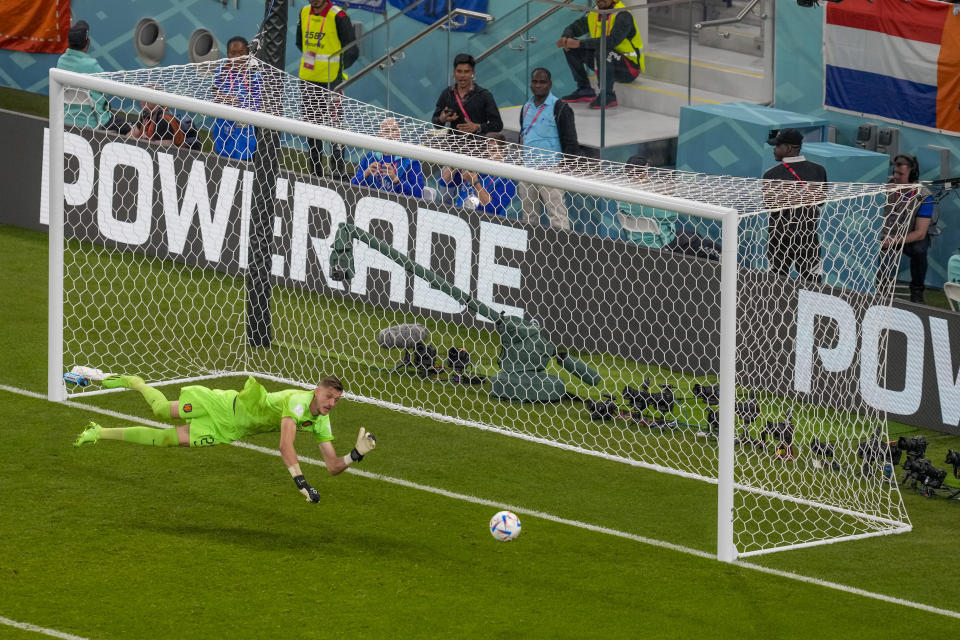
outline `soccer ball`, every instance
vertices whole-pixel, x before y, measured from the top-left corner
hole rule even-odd
[[[509,511],[504,510],[497,513],[490,519],[490,531],[492,536],[497,540],[503,542],[511,541],[517,538],[521,532],[521,523],[517,515]]]

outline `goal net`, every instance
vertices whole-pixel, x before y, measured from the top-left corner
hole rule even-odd
[[[893,274],[878,268],[880,237],[885,231],[903,237],[905,229],[883,230],[885,205],[895,192],[887,185],[784,183],[682,172],[571,156],[437,128],[432,124],[324,91],[252,59],[82,76],[52,69],[49,159],[51,244],[50,397],[104,393],[97,384],[65,386],[61,376],[77,365],[140,375],[149,382],[183,382],[243,373],[309,387],[325,374],[338,375],[357,400],[713,483],[719,491],[718,555],[723,559],[910,529],[894,478],[885,417],[887,339],[898,328],[890,307]],[[770,252],[786,228],[794,242],[817,242],[814,266],[777,271]]]

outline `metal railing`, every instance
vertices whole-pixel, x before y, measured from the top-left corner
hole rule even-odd
[[[464,25],[467,19],[480,19],[488,23],[494,20],[493,15],[458,8],[451,11],[445,16],[439,19],[396,47],[372,62],[335,88],[339,91],[352,84],[373,70],[382,69],[386,63],[392,63],[403,58],[397,58],[396,56],[434,31],[441,28],[458,28]],[[463,18],[463,22],[456,22],[457,17]]]
[[[559,11],[568,5],[572,4],[575,0],[562,0],[562,3],[551,7],[538,16],[530,20],[490,47],[485,51],[476,57],[476,61],[480,62],[500,49],[509,44],[518,37],[555,13]],[[527,41],[530,42],[535,42],[535,38]]]
[[[405,16],[414,9],[420,6],[426,0],[415,0],[407,6],[372,29],[364,33],[353,41],[332,54],[334,56],[342,55],[342,53],[352,48],[360,46],[363,41],[379,33],[383,28],[387,31],[389,39],[389,26],[396,20]]]
[[[761,0],[751,0],[736,16],[728,18],[724,18],[706,21],[701,22],[694,24],[694,29],[698,31],[705,27],[716,26],[720,25],[738,23],[742,21]]]

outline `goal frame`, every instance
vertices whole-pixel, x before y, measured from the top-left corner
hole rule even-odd
[[[107,78],[76,73],[54,68],[49,71],[49,255],[47,395],[50,401],[63,402],[68,397],[63,379],[64,315],[64,169],[64,87],[76,87],[142,102],[151,102],[224,120],[240,120],[251,125],[339,144],[410,157],[440,165],[453,165],[474,171],[492,173],[512,179],[639,205],[664,209],[720,222],[721,229],[719,355],[719,431],[718,440],[717,559],[726,562],[761,553],[832,543],[837,541],[910,531],[910,525],[875,517],[895,528],[852,536],[815,541],[738,554],[734,537],[735,515],[734,493],[737,488],[765,494],[754,487],[738,487],[735,483],[735,428],[734,415],[737,361],[738,211],[734,209],[531,168],[497,163],[484,159],[353,132],[262,112],[250,111],[227,105],[120,82]],[[686,472],[637,461],[636,465],[678,475],[692,476]],[[818,503],[816,506],[842,512],[840,508]],[[446,416],[431,416],[445,421],[462,422]],[[275,376],[257,373],[265,378],[281,380]],[[712,481],[709,477],[695,476],[699,480]],[[546,443],[563,448],[573,448],[554,443]]]

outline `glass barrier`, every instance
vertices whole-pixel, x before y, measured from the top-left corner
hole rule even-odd
[[[623,46],[612,58],[600,57],[598,69],[585,72],[592,90],[597,91],[600,76],[614,78],[613,94],[603,98],[603,91],[574,103],[578,134],[587,154],[621,160],[638,153],[657,165],[673,165],[680,110],[683,106],[734,102],[771,103],[773,94],[773,0],[661,0],[642,5],[638,0],[624,0],[643,42],[643,71],[632,77],[640,60]],[[389,56],[348,85],[347,95],[421,118],[430,119],[440,92],[452,83],[452,60],[457,53],[468,52],[478,59],[475,83],[491,91],[503,113],[506,134],[518,135],[520,108],[529,98],[531,70],[542,66],[551,72],[553,94],[560,98],[574,94],[579,86],[567,62],[578,50],[557,48],[565,28],[592,13],[605,17],[624,9],[598,11],[593,0],[529,0],[501,12],[503,4],[491,0],[489,11],[496,18],[478,33],[466,33],[440,28],[406,47],[407,43],[429,26],[393,12],[387,21],[368,29],[359,40],[360,58],[351,69],[354,75],[384,56]],[[597,22],[590,22],[594,37],[605,37],[614,26],[612,17],[603,34]]]

